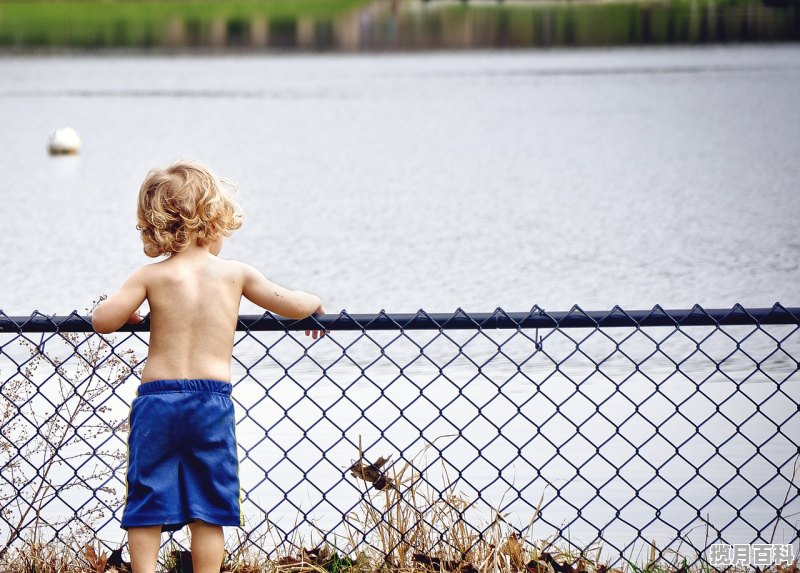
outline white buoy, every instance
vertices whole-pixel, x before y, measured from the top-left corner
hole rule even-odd
[[[81,141],[76,131],[70,127],[55,129],[49,136],[48,145],[48,150],[51,155],[78,154],[81,146]]]

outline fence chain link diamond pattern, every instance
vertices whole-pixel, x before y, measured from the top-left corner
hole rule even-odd
[[[614,565],[654,541],[660,550],[677,549],[696,558],[715,543],[798,543],[800,446],[800,333],[798,310],[777,305],[771,309],[653,311],[590,313],[584,311],[511,313],[432,315],[334,315],[298,322],[271,317],[241,317],[232,363],[246,536],[270,555],[282,544],[306,545],[324,540],[346,550],[368,547],[434,552],[449,544],[463,553],[497,528],[580,552],[602,540],[607,559]],[[10,317],[0,312],[0,545],[11,548],[37,527],[40,536],[97,538],[113,548],[123,540],[119,524],[125,492],[127,417],[147,350],[147,325],[108,336],[94,335],[87,317]],[[317,341],[303,335],[302,329],[316,321],[331,332]],[[390,520],[395,509],[411,517],[401,524]],[[382,521],[394,537],[379,541]],[[421,526],[428,536],[415,536]]]

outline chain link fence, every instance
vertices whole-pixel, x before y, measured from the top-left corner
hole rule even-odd
[[[800,309],[776,305],[770,309],[670,310],[586,312],[575,306],[570,312],[472,313],[396,315],[333,315],[293,322],[269,315],[240,317],[233,357],[233,378],[245,526],[234,543],[253,543],[269,556],[282,548],[326,543],[346,553],[373,549],[398,565],[413,554],[466,556],[478,543],[491,537],[562,549],[575,557],[601,550],[601,560],[614,565],[655,550],[663,558],[680,554],[696,562],[714,543],[798,543],[800,439]],[[39,539],[97,539],[114,549],[125,540],[119,526],[125,490],[127,416],[147,350],[148,322],[109,336],[93,334],[88,316],[9,316],[0,312],[0,552],[21,544],[35,532]],[[316,341],[301,333],[310,326],[326,328],[330,334]]]

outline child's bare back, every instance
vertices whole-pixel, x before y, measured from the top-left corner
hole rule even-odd
[[[230,362],[240,299],[242,295],[242,274],[239,265],[219,259],[207,252],[184,252],[165,261],[144,268],[143,276],[151,311],[151,334],[147,359],[141,382],[170,378],[189,379],[194,378],[230,381]]]
[[[241,262],[221,259],[217,255],[221,246],[221,240],[207,247],[194,245],[162,262],[144,266],[134,273],[119,292],[102,304],[94,313],[93,320],[98,331],[115,330],[119,321],[137,321],[135,313],[146,297],[150,307],[151,333],[147,360],[142,375],[142,382],[170,378],[200,378],[231,381],[230,365],[241,296],[245,297],[262,307],[290,318],[303,318],[323,309],[318,297],[299,291],[290,291],[269,281],[254,268]],[[104,322],[108,315],[109,325]]]

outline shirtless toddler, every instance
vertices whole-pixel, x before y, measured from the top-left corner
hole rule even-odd
[[[218,573],[224,556],[223,525],[242,525],[233,405],[230,397],[231,359],[241,296],[270,311],[295,320],[326,312],[318,296],[300,291],[292,291],[271,282],[249,264],[218,258],[225,237],[241,226],[242,215],[237,204],[206,168],[196,163],[183,162],[149,172],[139,191],[137,222],[148,257],[167,256],[165,260],[144,266],[133,273],[119,290],[102,302],[91,315],[94,328],[99,333],[112,333],[125,324],[142,322],[138,309],[146,299],[150,308],[150,342],[140,386],[131,408],[126,503],[121,526],[127,529],[133,573],[155,573],[161,531],[190,526],[193,567],[197,573]],[[316,339],[323,331],[305,331]]]

